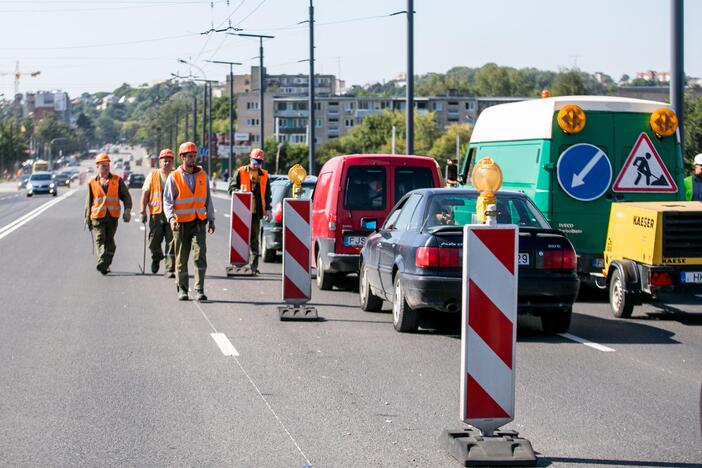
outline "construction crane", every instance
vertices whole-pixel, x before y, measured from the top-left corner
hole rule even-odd
[[[19,61],[16,61],[15,73],[9,72],[0,72],[0,76],[14,75],[15,78],[14,83],[13,110],[13,115],[16,122],[17,118],[17,96],[19,93],[19,85],[21,76],[26,76],[35,77],[42,73],[38,70],[27,72],[21,72],[20,69]]]

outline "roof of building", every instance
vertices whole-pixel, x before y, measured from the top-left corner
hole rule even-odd
[[[562,96],[550,98],[537,99],[493,106],[485,109],[478,118],[472,133],[471,143],[478,142],[539,139],[550,139],[552,135],[553,114],[568,104],[575,104],[579,106],[585,111],[605,111],[643,113],[651,113],[662,107],[670,107],[668,103],[629,98],[605,96]]]

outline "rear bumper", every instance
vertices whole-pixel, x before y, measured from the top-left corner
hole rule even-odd
[[[402,273],[401,280],[407,303],[412,309],[432,309],[442,312],[460,312],[462,305],[462,278],[421,275]],[[539,315],[544,311],[571,309],[579,291],[579,280],[574,277],[553,279],[543,278],[520,278],[518,286],[518,314],[524,314]]]
[[[333,273],[354,273],[358,272],[360,255],[358,254],[346,254],[328,253],[326,257],[327,258],[326,271]]]

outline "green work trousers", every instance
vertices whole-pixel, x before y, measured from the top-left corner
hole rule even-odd
[[[109,268],[115,253],[116,247],[114,239],[118,224],[118,219],[109,217],[106,217],[98,220],[91,220],[92,228],[95,234],[95,242],[97,257],[97,269],[102,271]]]
[[[256,214],[254,213],[252,214],[251,225],[250,242],[251,260],[250,262],[253,269],[257,268],[260,250],[260,230],[261,218]]]
[[[158,262],[165,258],[165,268],[167,272],[174,272],[174,261],[175,255],[174,250],[173,233],[169,223],[167,221],[165,215],[161,213],[150,217],[149,224],[149,247],[153,261]],[[165,249],[162,249],[162,244],[165,239]]]
[[[196,220],[191,222],[180,223],[178,229],[173,232],[174,238],[176,262],[176,284],[179,289],[187,292],[189,287],[188,265],[188,261],[192,249],[194,263],[196,268],[194,276],[195,282],[195,291],[204,291],[204,282],[207,265],[206,256],[206,243],[207,221],[202,221]]]

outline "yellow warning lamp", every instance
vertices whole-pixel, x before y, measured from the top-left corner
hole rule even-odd
[[[574,104],[570,104],[563,107],[559,112],[557,116],[557,122],[562,131],[567,134],[574,134],[578,133],[584,129],[586,122],[586,115],[582,108]]]
[[[550,98],[551,96],[551,92],[547,89],[543,89],[541,93],[541,98]]]
[[[296,164],[288,171],[288,179],[292,182],[293,186],[293,198],[298,198],[301,187],[303,182],[307,175],[305,169],[300,164]]]
[[[673,110],[666,108],[660,108],[651,114],[649,121],[652,129],[659,138],[670,136],[676,132],[678,125],[678,118]]]
[[[492,204],[496,204],[495,192],[499,190],[502,184],[503,178],[502,172],[499,166],[489,157],[485,157],[476,163],[471,176],[471,184],[481,193],[476,202],[476,217],[479,223],[485,223],[485,215],[488,205]]]

